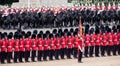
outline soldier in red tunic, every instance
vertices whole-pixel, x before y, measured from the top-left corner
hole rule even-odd
[[[48,47],[49,42],[48,42],[45,34],[43,34],[43,39],[44,37],[43,42],[44,40],[44,45],[43,56],[43,60],[46,61],[47,61],[47,57],[49,54],[48,55],[49,51],[49,47],[48,49],[49,45]]]
[[[90,51],[89,56],[92,57],[93,57],[94,48],[95,44],[95,37],[96,35],[95,34],[91,34],[91,35],[90,39],[91,37],[90,44]]]
[[[62,44],[61,42],[61,59],[64,59],[66,46],[66,40],[64,36],[64,35],[63,33],[61,40]]]
[[[98,57],[99,57],[99,53],[100,43],[100,34],[97,34],[96,38],[96,42],[94,43],[96,43],[95,48],[95,56]]]
[[[12,55],[13,48],[12,44],[13,46],[11,38],[13,37],[10,35],[8,35],[9,40],[7,41],[9,41],[7,47],[7,62],[10,63],[11,63]]]
[[[85,53],[84,51],[85,55],[84,53],[85,57],[88,57],[88,52],[90,44],[90,35],[88,34],[86,34],[85,39],[86,40],[85,43]]]
[[[118,36],[116,32],[115,32],[113,36],[114,40],[113,38],[113,55],[116,55],[118,48],[119,41],[118,40]]]
[[[82,37],[79,36],[78,39],[78,62],[81,63],[82,61],[83,48],[83,42]]]
[[[19,34],[20,45],[19,46],[19,62],[23,62],[24,55],[24,51],[25,47],[24,48],[25,44],[24,39],[21,38],[23,37]]]
[[[29,39],[27,33],[25,36],[25,62],[30,62],[28,60],[30,56],[30,47],[31,49],[30,41],[32,40],[29,40],[30,38]]]
[[[44,41],[43,40],[41,34],[38,34],[38,46],[37,44],[38,51],[38,55],[37,60],[40,61],[42,60],[43,50]]]
[[[108,34],[108,42],[107,55],[110,56],[111,56],[111,54],[113,47],[113,36],[111,32]]]
[[[7,46],[4,38],[4,34],[0,35],[2,36],[2,40],[1,49],[1,63],[5,63],[6,56]]]
[[[120,55],[120,32],[117,33],[118,39],[118,55]]]
[[[53,34],[51,37],[51,41],[49,47],[50,47],[49,56],[49,60],[53,60],[54,53],[55,47],[55,39],[53,39]]]
[[[15,39],[14,52],[14,63],[17,63],[17,60],[19,56],[19,50],[20,40],[18,39],[18,35],[15,35]]]
[[[34,33],[32,36],[32,56],[31,60],[34,62],[35,62],[36,52],[38,41],[36,38],[35,40],[36,36]]]
[[[58,60],[59,60],[60,51],[61,47],[60,44],[61,46],[61,39],[57,33],[57,37],[56,35],[57,39],[57,41],[55,45],[55,59]]]
[[[74,46],[73,52],[74,56],[73,54],[74,58],[77,58],[78,50],[78,40],[79,40],[77,35],[75,31],[74,34],[75,35]]]
[[[68,37],[67,50],[67,58],[70,59],[71,59],[71,55],[72,47],[72,38],[70,34],[71,33],[68,33]]]

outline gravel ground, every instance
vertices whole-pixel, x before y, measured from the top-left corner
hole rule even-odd
[[[120,56],[108,56],[110,57],[106,56],[107,57],[99,57],[87,58],[83,58],[82,62],[83,60],[83,63],[79,63],[78,64],[77,59],[72,59],[58,60],[50,61],[36,62],[20,63],[16,63],[6,64],[0,64],[0,66],[79,66],[77,65],[82,66],[120,66]]]

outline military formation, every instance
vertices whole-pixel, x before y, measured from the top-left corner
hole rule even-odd
[[[61,29],[58,30],[54,29],[52,33],[50,31],[46,31],[46,33],[41,32],[43,31],[37,32],[39,31],[35,30],[32,32],[29,31],[25,33],[24,31],[18,31],[13,34],[11,31],[8,35],[6,32],[2,33],[0,33],[0,57],[1,63],[6,63],[5,60],[7,60],[7,64],[8,63],[15,62],[13,63],[22,62],[26,62],[33,61],[31,62],[41,61],[54,60],[67,59],[78,58],[78,62],[81,62],[82,56],[87,57],[98,57],[103,56],[101,57],[108,56],[112,56],[120,55],[120,32],[117,31],[117,32],[110,30],[112,31],[108,32],[107,31],[103,33],[98,31],[94,31],[92,34],[83,32],[83,35],[81,36],[78,34],[79,32],[78,28],[75,29],[75,31],[72,27],[70,30],[66,29],[64,31]]]
[[[13,9],[15,8],[1,9],[0,12],[0,28],[7,29],[12,29],[21,28],[21,27],[25,29],[32,28],[45,28],[62,27],[69,27],[78,26],[79,24],[80,16],[82,20],[82,23],[86,23],[86,22],[90,24],[98,24],[103,22],[104,23],[112,22],[113,21],[118,22],[120,18],[120,11],[118,6],[112,7],[114,6],[112,6],[108,8],[107,6],[103,6],[97,7],[99,6],[93,7],[89,7],[85,6],[87,7],[81,6],[83,7],[77,7],[67,8],[69,7],[63,8],[43,8],[45,7],[37,8],[33,8],[35,9],[29,8],[25,8]]]
[[[112,6],[109,10],[106,6],[103,10],[97,8],[93,9],[87,8],[74,8],[76,7],[68,9],[69,8],[62,9],[61,7],[59,10],[55,11],[52,9],[45,10],[43,9],[42,8],[34,11],[25,9],[24,11],[18,10],[17,11],[13,9],[12,11],[8,12],[1,11],[0,16],[0,27],[4,29],[14,29],[19,28],[19,30],[13,33],[13,32],[8,33],[6,32],[0,32],[0,59],[1,63],[10,63],[27,62],[31,62],[53,60],[67,59],[78,58],[78,62],[82,62],[82,56],[87,57],[100,57],[109,56],[114,55],[112,56],[120,55],[120,11],[116,6],[115,10]],[[28,28],[44,28],[49,27],[47,28],[58,27],[62,27],[58,29],[54,29],[51,33],[49,30],[44,33],[43,31],[39,31],[35,30],[32,32],[30,31],[26,32],[21,30],[22,27],[27,29]],[[79,26],[79,25],[81,21],[82,27],[83,25],[82,30],[83,35],[78,34],[80,33],[79,28],[73,29],[75,26]],[[74,27],[69,30],[67,29],[60,29],[63,27]]]

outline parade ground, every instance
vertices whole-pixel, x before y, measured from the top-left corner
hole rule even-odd
[[[35,62],[20,63],[3,64],[0,64],[0,66],[120,66],[120,56],[108,56],[104,57],[99,57],[87,58],[83,58],[82,62],[83,60],[83,63],[79,63],[78,64],[77,59],[71,59],[57,60],[49,61]]]

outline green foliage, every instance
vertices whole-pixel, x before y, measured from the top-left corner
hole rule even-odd
[[[68,0],[68,3],[71,3],[72,1],[73,0]]]
[[[19,2],[19,0],[0,0],[0,5],[9,5],[7,6],[12,5],[13,2]]]

